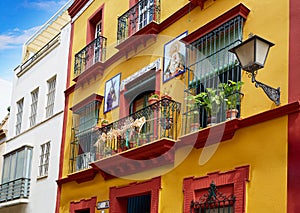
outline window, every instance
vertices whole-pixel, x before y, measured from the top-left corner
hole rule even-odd
[[[49,163],[50,149],[50,142],[48,142],[46,143],[41,145],[41,153],[40,158],[39,171],[39,175],[40,177],[45,176],[49,175],[48,174]]]
[[[155,91],[152,90],[152,91],[145,92],[141,94],[140,94],[132,101],[130,105],[129,114],[131,114],[137,111],[142,109],[148,105],[148,99],[151,94],[155,92]]]
[[[0,189],[0,202],[4,202],[10,200],[21,198],[27,198],[29,195],[29,188],[31,165],[32,151],[32,147],[25,146],[12,152],[5,155],[4,158],[2,178],[2,183]]]
[[[95,153],[96,151],[94,145],[97,141],[97,137],[96,133],[93,129],[96,125],[98,121],[100,102],[95,100],[94,100],[74,112],[73,122],[74,122],[73,126],[74,134],[74,139],[71,143],[71,151],[72,149],[71,157],[76,165],[74,163],[71,168],[71,172],[72,172],[88,168],[89,167],[89,163],[95,161]]]
[[[203,212],[218,213],[216,212],[233,213],[231,212],[240,213],[245,212],[246,188],[246,184],[249,179],[249,165],[245,166],[242,166],[226,172],[216,172],[210,173],[205,176],[199,177],[191,177],[185,178],[183,182],[184,202],[184,212],[189,212],[194,213]],[[215,191],[216,187],[218,191],[223,193],[222,197],[221,195]]]
[[[74,201],[70,203],[70,213],[95,213],[95,206],[97,205],[97,201],[96,197],[91,197],[93,198],[87,199],[88,200],[83,199],[78,202],[74,202]]]
[[[17,102],[17,113],[16,118],[17,116],[16,127],[16,135],[20,134],[21,130],[22,119],[23,111],[23,104],[24,100],[23,98]]]
[[[30,118],[30,127],[34,126],[36,123],[37,110],[38,98],[39,90],[38,88],[31,92],[32,103],[31,101],[31,114],[29,120]]]
[[[55,100],[55,96],[56,80],[56,76],[46,82],[48,83],[48,90],[47,99],[46,114],[46,118],[47,118],[53,115],[54,104]]]
[[[158,213],[159,193],[161,186],[161,178],[157,177],[147,181],[136,183],[132,183],[128,186],[116,187],[110,187],[110,194],[109,198],[110,202],[110,211],[113,212],[124,213],[128,212],[133,213],[149,213],[147,212]]]
[[[239,66],[235,55],[229,52],[228,50],[237,45],[242,41],[242,31],[244,19],[240,16],[235,17],[237,18],[232,19],[211,32],[203,36],[189,45],[188,50],[188,59],[187,63],[188,71],[188,86],[187,95],[195,95],[203,92],[207,92],[208,88],[217,89],[220,83],[227,83],[228,80],[236,81],[240,81],[241,77],[241,70]],[[197,118],[202,127],[207,127],[207,113],[204,108],[196,109],[190,107],[187,111],[194,119],[196,114],[199,118]],[[225,120],[225,106],[219,106],[221,107],[216,107],[214,115],[217,123]],[[240,109],[238,105],[236,109]],[[196,112],[200,111],[199,115]]]
[[[127,200],[127,212],[134,213],[150,213],[150,209],[151,205],[150,206],[151,200],[151,195],[149,194],[147,195],[143,195],[139,196],[129,197]]]

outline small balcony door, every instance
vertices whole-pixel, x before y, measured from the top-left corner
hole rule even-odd
[[[101,55],[102,39],[97,39],[99,40],[96,40],[94,50],[94,63],[101,61]],[[102,35],[102,20],[100,21],[96,24],[95,33],[95,39],[99,38],[98,37]]]
[[[154,0],[141,0],[139,4],[139,29],[141,29],[150,23],[154,18]]]

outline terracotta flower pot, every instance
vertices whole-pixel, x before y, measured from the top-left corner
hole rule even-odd
[[[226,118],[227,120],[231,120],[237,118],[238,110],[236,109],[230,109],[226,111]]]

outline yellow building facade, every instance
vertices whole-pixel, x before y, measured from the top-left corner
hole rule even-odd
[[[128,212],[134,213],[159,212],[252,212],[295,212],[293,196],[298,187],[293,175],[300,175],[296,171],[298,146],[294,145],[298,132],[289,128],[297,124],[299,105],[296,86],[294,68],[298,59],[291,59],[291,28],[296,18],[291,16],[293,3],[298,8],[296,1],[267,1],[259,2],[247,0],[182,0],[178,1],[158,0],[124,1],[108,0],[75,0],[69,11],[72,21],[72,27],[67,88],[65,95],[65,114],[61,152],[56,211],[61,213]],[[253,33],[275,44],[270,50],[264,68],[255,73],[260,81],[280,88],[280,105],[278,94],[274,95],[278,102],[270,100],[261,88],[256,88],[247,72],[242,70],[236,56],[230,50],[249,38]],[[238,109],[237,118],[226,118],[227,100]],[[243,82],[241,88],[235,88],[233,94],[226,95],[225,86],[231,86],[235,82]],[[158,95],[158,100],[150,102],[154,95]],[[206,94],[210,102],[203,103]],[[290,151],[291,144],[295,149]]]

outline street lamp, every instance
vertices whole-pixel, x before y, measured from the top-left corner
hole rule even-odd
[[[274,44],[256,35],[254,35],[245,41],[231,49],[229,51],[234,53],[237,57],[242,68],[244,70],[248,73],[248,76],[252,78],[252,83],[255,83],[255,87],[261,87],[270,99],[278,106],[280,103],[280,88],[275,89],[267,85],[256,80],[255,78],[259,69],[263,68],[269,51],[270,47],[274,46]]]

